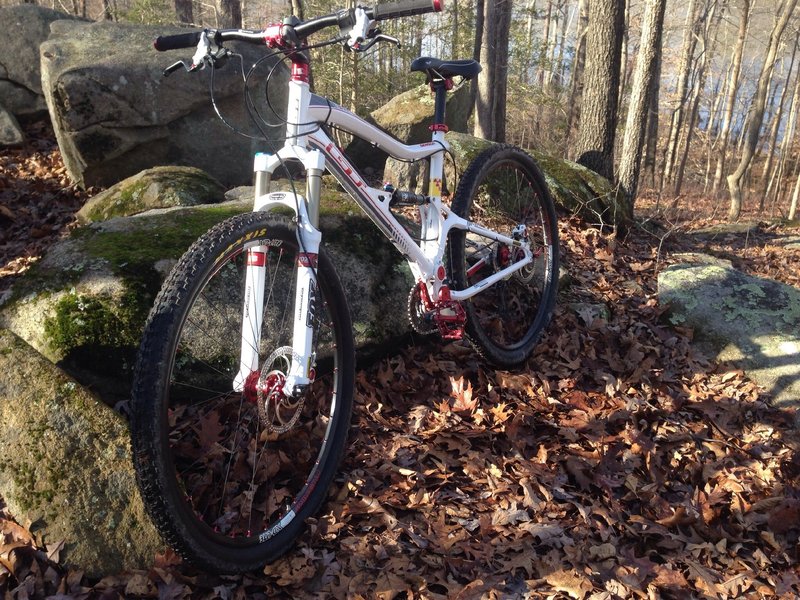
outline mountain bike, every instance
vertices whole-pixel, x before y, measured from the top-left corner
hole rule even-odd
[[[146,508],[165,540],[189,561],[215,572],[233,573],[256,569],[284,553],[324,502],[346,446],[354,393],[355,353],[347,299],[320,230],[320,194],[322,173],[329,172],[407,261],[415,282],[408,299],[408,315],[414,330],[452,340],[466,337],[487,360],[506,368],[527,361],[555,305],[558,255],[556,214],[543,177],[532,158],[517,147],[493,145],[469,164],[451,197],[443,172],[449,148],[445,135],[445,100],[455,78],[475,78],[481,67],[476,61],[417,58],[410,68],[425,75],[436,100],[430,142],[407,145],[309,89],[309,36],[329,27],[338,28],[338,35],[316,46],[338,43],[355,52],[364,52],[378,42],[399,43],[376,27],[380,21],[442,10],[441,0],[403,0],[349,9],[304,21],[293,17],[263,30],[205,30],[157,38],[157,50],[197,47],[192,62],[177,62],[164,72],[213,67],[230,57],[224,41],[237,40],[266,46],[291,64],[284,143],[276,152],[256,154],[254,211],[224,220],[199,238],[178,262],[165,281],[147,321],[136,364],[132,396],[132,445],[137,478]],[[422,161],[427,168],[425,193],[369,183],[332,140],[332,129],[343,130],[404,161]],[[303,195],[292,180],[288,190],[270,192],[277,169],[299,164],[306,175]]]

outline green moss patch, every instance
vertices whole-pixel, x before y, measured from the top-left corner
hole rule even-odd
[[[126,293],[122,298],[106,299],[79,294],[73,290],[58,301],[54,308],[53,314],[45,319],[44,328],[45,335],[50,345],[56,352],[66,355],[76,348],[90,346],[108,346],[115,347],[136,346],[149,308],[139,301],[138,293]]]
[[[155,208],[164,208],[218,203],[223,200],[225,190],[219,182],[203,171],[195,168],[170,166],[152,168],[130,177],[92,198],[78,213],[79,220],[84,223],[103,221],[116,217],[133,215]]]

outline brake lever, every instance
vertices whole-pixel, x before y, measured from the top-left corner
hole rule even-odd
[[[191,63],[184,60],[180,60],[164,69],[163,76],[166,77],[170,75],[174,72],[182,68],[187,72],[193,72],[201,69],[205,67],[205,60],[199,64]]]
[[[369,43],[364,46],[359,47],[358,50],[360,52],[365,52],[374,45],[379,42],[383,41],[391,43],[395,45],[398,49],[403,47],[402,46],[401,42],[397,39],[393,37],[386,35],[382,33],[378,33],[371,37]]]
[[[214,52],[210,51],[201,58],[200,62],[194,62],[190,63],[184,60],[180,60],[167,67],[163,72],[163,76],[166,77],[170,75],[174,72],[182,68],[187,72],[192,72],[203,69],[208,64],[212,64],[218,68],[224,65],[231,53],[227,48],[220,47]]]
[[[187,71],[189,72],[190,66],[187,62],[183,60],[179,60],[163,70],[163,77],[167,77],[177,70],[183,67]]]

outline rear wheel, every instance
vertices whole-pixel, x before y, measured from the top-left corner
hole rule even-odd
[[[532,158],[520,149],[498,144],[486,150],[473,161],[462,177],[453,200],[452,210],[459,216],[529,244],[534,256],[532,263],[474,296],[463,304],[467,314],[466,332],[469,339],[484,356],[499,366],[514,366],[523,362],[530,356],[542,331],[550,319],[557,291],[558,257],[558,233],[555,209],[543,176]],[[522,250],[514,245],[505,245],[476,234],[454,229],[449,236],[449,271],[454,290],[463,290],[523,258]]]
[[[300,397],[287,398],[281,391],[292,357],[292,325],[299,248],[294,228],[284,221],[266,217],[263,213],[251,213],[231,218],[212,229],[187,251],[165,282],[149,318],[140,349],[133,390],[132,441],[137,477],[146,507],[166,541],[191,562],[215,572],[234,573],[258,568],[286,551],[301,532],[306,518],[314,514],[326,497],[345,445],[351,414],[354,374],[354,352],[350,319],[342,287],[325,252],[319,254],[313,315],[316,362],[313,382]],[[235,391],[233,383],[239,369],[245,272],[250,247],[269,248],[264,257],[266,275],[258,370],[249,375],[242,391]]]

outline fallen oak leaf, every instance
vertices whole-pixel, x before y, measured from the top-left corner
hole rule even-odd
[[[658,520],[655,522],[668,528],[682,526],[692,524],[696,522],[697,518],[695,515],[690,515],[684,506],[678,506],[677,508],[671,516]]]

